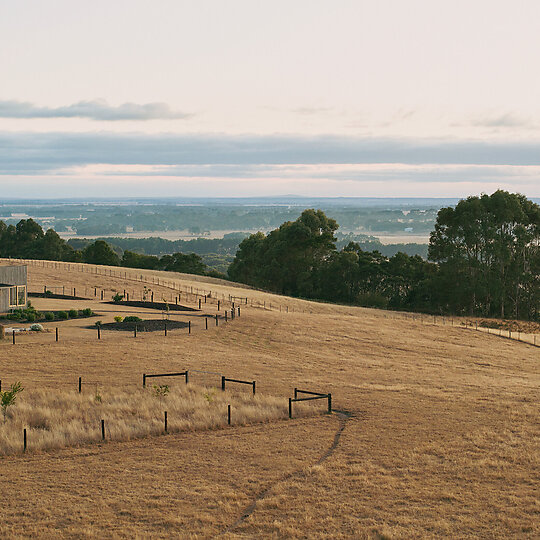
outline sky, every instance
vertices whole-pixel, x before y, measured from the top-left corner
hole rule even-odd
[[[258,196],[463,197],[502,189],[540,197],[540,4],[537,0],[371,0],[225,0],[159,1],[0,0],[0,198],[41,197]]]

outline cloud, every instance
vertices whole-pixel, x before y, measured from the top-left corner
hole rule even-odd
[[[291,112],[302,115],[312,115],[329,114],[334,110],[332,108],[322,107],[299,107],[291,110]]]
[[[111,106],[104,100],[81,101],[67,106],[53,108],[37,106],[29,102],[23,102],[12,100],[0,101],[0,117],[5,118],[30,119],[45,118],[86,118],[101,121],[114,121],[127,120],[144,121],[156,119],[186,119],[192,117],[192,114],[172,110],[168,104],[159,102],[143,104],[125,103],[118,106]]]
[[[501,142],[352,137],[337,136],[247,135],[199,134],[191,135],[162,134],[88,133],[40,133],[0,132],[0,174],[37,174],[96,164],[123,165],[153,165],[157,166],[216,165],[239,166],[268,165],[377,164],[439,165],[540,166],[540,145],[535,142]]]
[[[440,183],[481,182],[485,184],[498,184],[502,181],[519,182],[524,185],[537,185],[540,177],[540,167],[464,165],[414,165],[372,164],[334,165],[328,164],[306,165],[233,165],[214,164],[212,165],[173,165],[169,166],[127,165],[112,166],[108,165],[89,166],[67,170],[61,174],[69,176],[75,174],[83,176],[118,178],[145,178],[212,179],[289,180],[293,182],[299,180],[327,180],[347,182],[397,181],[435,184]]]
[[[506,128],[515,128],[513,127],[527,128],[534,127],[534,124],[529,120],[512,113],[505,113],[505,114],[493,116],[485,116],[479,117],[472,121],[472,125],[477,127]]]

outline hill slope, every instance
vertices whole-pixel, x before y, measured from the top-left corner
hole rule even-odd
[[[0,376],[4,384],[20,379],[27,388],[75,386],[78,375],[107,387],[139,385],[141,373],[162,370],[199,369],[257,381],[257,391],[283,396],[284,408],[294,386],[333,394],[334,408],[351,414],[348,420],[340,414],[204,432],[190,433],[1,458],[2,481],[11,487],[2,493],[2,536],[35,535],[146,537],[188,536],[207,538],[224,532],[230,537],[429,537],[474,535],[480,537],[532,537],[540,535],[537,498],[540,379],[538,348],[459,327],[434,325],[397,314],[290,299],[199,278],[160,274],[174,286],[211,290],[216,294],[242,296],[272,305],[272,310],[243,305],[241,318],[204,329],[201,318],[194,318],[193,332],[138,335],[105,334],[99,342],[93,330],[75,327],[57,343],[47,334],[0,345],[3,360]],[[131,279],[87,273],[60,268],[29,267],[30,290],[54,286],[139,290],[143,285]],[[151,285],[156,294],[171,294],[173,287]],[[216,305],[207,303],[202,313],[216,314]],[[158,273],[136,271],[155,280]]]

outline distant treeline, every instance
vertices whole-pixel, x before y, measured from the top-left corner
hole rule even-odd
[[[31,219],[23,219],[16,224],[7,226],[4,222],[0,221],[0,257],[5,257],[88,263],[93,264],[162,270],[220,277],[225,277],[221,273],[208,269],[199,255],[192,254],[175,253],[161,257],[139,254],[125,250],[120,257],[107,242],[100,240],[89,242],[81,249],[76,249],[61,238],[54,230],[50,229],[44,232],[40,225]]]
[[[115,248],[119,248],[120,253],[125,250],[143,254],[160,256],[177,252],[190,253],[195,253],[202,256],[207,255],[226,255],[231,256],[231,262],[238,249],[240,242],[250,233],[236,232],[226,234],[221,238],[198,238],[187,240],[169,240],[158,237],[139,238],[107,237],[97,238],[105,241]],[[378,250],[381,254],[390,257],[401,251],[410,255],[419,255],[427,260],[428,244],[409,243],[405,244],[382,244],[376,237],[353,233],[343,234],[337,233],[336,248],[341,249],[351,241],[357,242],[363,250]],[[93,241],[85,238],[72,238],[67,241],[73,248],[81,250]]]
[[[202,261],[210,270],[214,270],[225,275],[238,250],[240,242],[249,235],[248,233],[236,232],[226,234],[221,238],[210,239],[204,238],[199,238],[188,240],[169,240],[157,237],[141,238],[104,237],[98,239],[106,241],[119,256],[126,250],[143,255],[153,255],[158,256],[169,255],[177,252],[186,253],[195,253],[201,256]],[[341,249],[351,241],[357,242],[360,248],[365,251],[376,250],[384,256],[390,257],[399,252],[405,253],[410,256],[418,255],[427,260],[428,245],[412,243],[406,244],[392,244],[384,245],[375,237],[354,233],[343,234],[337,233],[336,249]],[[68,244],[77,250],[81,250],[94,241],[84,238],[73,238],[68,240]]]
[[[119,247],[122,251],[127,250],[143,254],[159,256],[178,252],[187,253],[195,253],[200,255],[207,254],[226,254],[233,255],[236,253],[239,243],[249,234],[238,232],[226,234],[221,238],[213,239],[201,238],[197,238],[189,240],[169,240],[157,237],[139,238],[128,238],[116,237],[98,238],[106,241],[110,244]],[[74,238],[67,241],[74,249],[82,249],[92,241],[84,238]]]
[[[378,251],[363,251],[356,242],[350,242],[340,250],[336,248],[334,235],[339,225],[319,210],[305,210],[297,220],[287,222],[268,234],[257,233],[243,240],[228,273],[231,279],[286,295],[386,308],[413,310],[435,313],[449,313],[536,319],[540,319],[540,207],[521,195],[498,191],[491,196],[471,197],[459,202],[455,208],[444,208],[439,211],[434,230],[431,234],[428,254],[433,263],[401,252],[387,258]]]

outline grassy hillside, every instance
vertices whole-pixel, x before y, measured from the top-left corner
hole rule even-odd
[[[531,345],[449,324],[442,325],[389,312],[308,302],[240,288],[223,281],[166,273],[170,285],[224,295],[244,296],[266,304],[267,309],[243,305],[241,318],[205,330],[203,317],[183,313],[170,316],[193,320],[193,331],[138,334],[108,332],[98,342],[95,331],[76,319],[62,324],[58,344],[51,333],[20,337],[16,345],[7,340],[0,344],[2,385],[20,380],[27,390],[74,388],[79,375],[113,392],[139,387],[143,371],[194,369],[257,381],[257,392],[283,398],[284,408],[294,387],[332,393],[336,414],[168,435],[124,442],[109,442],[0,458],[3,485],[1,535],[137,537],[189,536],[206,539],[225,532],[225,537],[348,538],[473,537],[534,537],[540,535],[538,492],[540,387],[539,350]],[[55,268],[29,266],[30,290],[42,290],[44,285],[107,290],[108,300],[115,289],[141,291],[142,284],[132,279],[80,272],[74,265]],[[88,300],[84,302],[108,321],[123,308]],[[39,309],[68,302],[80,305],[81,301],[35,299]],[[151,285],[156,295],[176,294],[170,286]],[[216,315],[216,304],[203,305],[203,314]],[[136,271],[155,280],[160,273]],[[196,307],[195,297],[188,297],[191,306]]]

